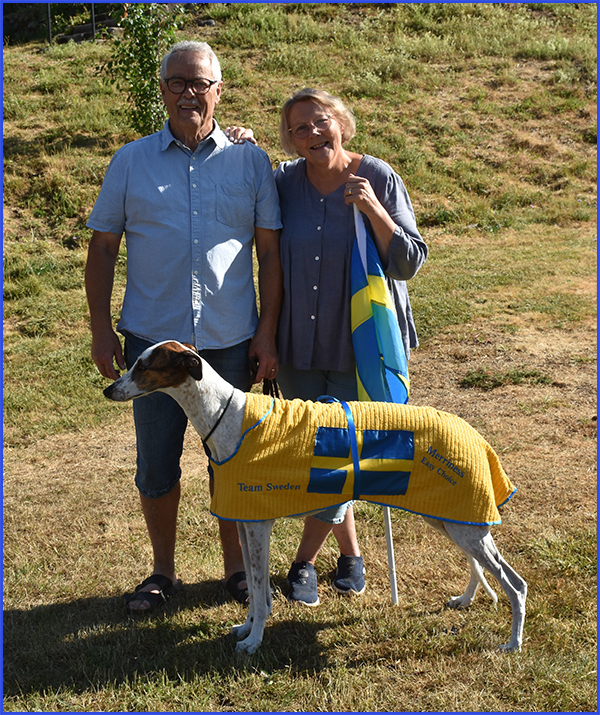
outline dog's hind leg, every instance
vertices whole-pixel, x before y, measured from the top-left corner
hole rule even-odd
[[[479,585],[480,583],[496,605],[498,600],[498,596],[489,585],[484,575],[483,570],[479,562],[467,553],[463,551],[469,564],[471,576],[467,587],[462,595],[450,598],[446,605],[450,609],[463,609],[469,607],[472,603],[475,597]]]
[[[493,589],[489,586],[479,562],[471,556],[468,552],[461,548],[470,566],[470,581],[462,595],[450,598],[446,605],[450,609],[463,609],[469,607],[473,602],[480,583],[484,589],[496,605],[498,599],[497,595]],[[454,543],[456,543],[446,529],[444,521],[427,517],[423,517],[428,524]]]
[[[509,643],[499,646],[500,650],[507,651],[517,651],[521,649],[525,614],[525,607],[527,592],[527,584],[522,578],[504,559],[499,552],[487,527],[479,527],[448,522],[444,524],[450,536],[460,548],[475,559],[497,579],[510,601],[512,612],[512,631]]]
[[[275,520],[254,522],[238,522],[238,529],[243,553],[245,569],[248,582],[250,599],[248,618],[244,624],[231,630],[240,639],[235,650],[253,653],[259,648],[262,641],[266,621],[272,610],[269,574],[269,559],[270,535]]]

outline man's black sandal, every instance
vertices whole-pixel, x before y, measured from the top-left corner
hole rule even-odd
[[[148,603],[150,607],[143,609],[136,609],[128,608],[128,613],[139,615],[151,613],[166,603],[171,598],[183,589],[183,584],[179,579],[174,585],[169,578],[158,573],[147,578],[135,588],[134,594],[125,594],[123,598],[126,605],[134,601],[144,601]],[[155,593],[141,590],[150,584],[155,585],[159,590]]]
[[[249,601],[249,592],[247,587],[243,589],[239,589],[239,583],[246,580],[246,574],[244,571],[240,571],[233,574],[226,582],[225,587],[227,591],[233,599],[242,604],[247,605]]]

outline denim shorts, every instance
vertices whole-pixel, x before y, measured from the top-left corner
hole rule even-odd
[[[287,399],[299,399],[316,401],[321,396],[328,395],[344,401],[354,401],[358,400],[356,373],[353,371],[349,372],[329,371],[313,369],[309,370],[298,370],[289,365],[281,365],[277,378],[283,397]],[[343,522],[348,508],[353,505],[355,501],[350,501],[311,515],[318,520],[330,524],[335,525]]]
[[[184,437],[188,420],[183,410],[173,398],[163,392],[156,392],[133,400],[133,411],[136,435],[137,461],[135,483],[142,496],[149,498],[158,498],[170,493],[181,477],[180,459],[182,454]],[[247,340],[235,346],[217,350],[201,350],[200,354],[222,377],[239,389],[246,391],[250,389],[251,383],[248,352],[250,341]],[[131,368],[141,353],[154,343],[124,332],[125,340],[124,355],[127,367]]]

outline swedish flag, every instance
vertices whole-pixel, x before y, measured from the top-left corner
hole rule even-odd
[[[406,355],[396,316],[378,253],[373,241],[366,230],[358,209],[354,206],[357,233],[353,249],[351,268],[351,314],[352,336],[356,365],[359,400],[389,402],[407,404],[409,395],[409,379]]]
[[[333,494],[345,494],[357,498],[379,495],[405,495],[414,464],[414,432],[406,430],[373,430],[355,431],[353,426],[346,428],[319,427],[315,440],[314,456],[311,464],[310,478],[306,493]],[[351,430],[354,431],[357,443],[358,461],[358,470],[355,469],[351,446],[352,439]]]

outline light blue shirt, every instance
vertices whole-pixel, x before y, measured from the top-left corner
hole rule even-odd
[[[87,226],[101,232],[124,233],[127,252],[127,283],[121,316],[117,328],[153,342],[172,339],[194,344],[198,349],[215,349],[233,346],[253,336],[258,322],[253,276],[252,249],[255,226],[275,230],[281,228],[278,195],[268,155],[252,143],[232,144],[216,124],[212,133],[192,152],[172,136],[167,122],[161,131],[123,146],[112,158]]]

